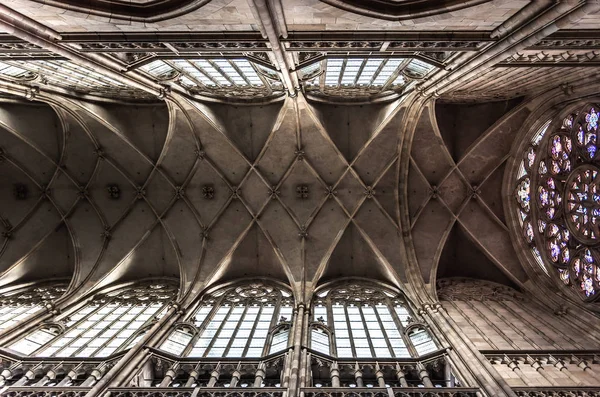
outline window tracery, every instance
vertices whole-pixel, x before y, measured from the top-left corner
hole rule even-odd
[[[517,210],[518,219],[520,223],[523,238],[535,260],[539,267],[547,274],[549,274],[538,249],[535,242],[534,224],[531,215],[531,175],[539,150],[540,143],[546,133],[552,120],[548,120],[539,128],[530,140],[519,166],[515,193],[515,197],[518,205]],[[547,167],[543,161],[539,166],[541,170]]]
[[[197,330],[181,327],[172,332],[159,348],[176,355],[195,357],[260,357],[283,350],[287,348],[293,308],[293,300],[289,291],[261,282],[257,281],[217,291],[204,297],[191,320]]]
[[[418,59],[398,57],[392,58],[348,58],[330,56],[323,60],[317,61],[305,66],[300,69],[300,77],[305,82],[304,86],[308,93],[319,93],[336,96],[352,96],[373,95],[381,93],[387,90],[404,90],[418,80],[422,79],[434,69],[433,65]]]
[[[105,357],[134,345],[141,337],[149,325],[163,314],[166,304],[175,298],[177,289],[169,284],[150,283],[116,290],[97,295],[87,304],[70,315],[60,315],[51,323],[42,324],[39,328],[12,344],[9,348],[22,354],[43,357]]]
[[[333,346],[332,351],[338,358],[406,357],[424,354],[423,351],[432,351],[438,349],[427,330],[423,328],[421,333],[415,332],[414,338],[406,333],[407,328],[412,320],[404,297],[378,287],[353,282],[322,291],[317,294],[313,304],[314,320],[318,322],[321,320],[329,326],[334,336],[331,341],[325,339],[323,332],[319,333],[318,328],[311,328],[311,348],[324,353],[330,342]],[[419,343],[419,350],[417,347],[414,343]]]
[[[56,284],[27,287],[28,288],[20,288],[5,292],[0,295],[0,330],[5,329],[46,307],[48,308],[52,307],[53,303],[65,293],[67,289],[67,283],[56,283]]]
[[[277,74],[272,72],[267,72],[268,68],[257,64],[241,57],[233,58],[181,59],[173,59],[155,60],[139,68],[158,80],[175,82],[194,93],[200,93],[217,96],[264,97],[283,93],[283,86]]]
[[[524,219],[525,235],[530,246],[539,252],[543,261],[556,270],[560,279],[564,284],[573,286],[585,300],[592,300],[597,297],[600,286],[600,272],[598,268],[600,253],[597,248],[600,232],[600,154],[598,150],[598,107],[594,105],[587,105],[577,111],[548,125],[547,130],[538,140],[538,144],[533,156],[526,151],[526,156],[533,157],[525,166],[530,174],[529,201],[529,214]],[[524,194],[518,193],[517,200],[521,205],[519,197]],[[521,204],[522,211],[526,208]]]

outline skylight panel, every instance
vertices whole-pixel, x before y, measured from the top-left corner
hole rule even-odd
[[[325,84],[328,85],[337,85],[339,80],[340,75],[343,63],[343,59],[331,59],[327,61]]]
[[[373,82],[373,85],[384,85],[393,73],[397,70],[399,65],[402,63],[403,59],[389,59],[385,64]]]
[[[354,82],[361,67],[364,61],[365,60],[359,59],[351,59],[348,60],[343,74],[341,83],[346,85],[350,84],[354,84]]]
[[[195,67],[189,62],[185,60],[175,60],[173,62],[176,67],[180,69],[183,73],[188,75],[181,78],[181,80],[185,84],[189,83],[193,86],[198,86],[197,82],[192,81],[192,79],[199,81],[203,84],[207,86],[216,86],[216,83]]]
[[[233,61],[239,70],[243,73],[245,78],[253,85],[262,86],[263,84],[262,80],[260,79],[252,65],[247,60],[243,59],[237,59]]]
[[[368,59],[363,69],[357,82],[357,84],[369,84],[373,78],[376,72],[383,61],[383,59]]]
[[[28,70],[2,62],[0,62],[0,74],[3,74],[8,76],[17,78],[27,74]]]
[[[430,72],[434,67],[431,65],[427,63],[417,59],[413,59],[407,67],[407,69],[411,72],[420,76],[424,76]]]
[[[300,70],[301,76],[303,78],[304,78],[311,75],[320,69],[321,64],[320,62],[316,62],[306,66]]]
[[[194,65],[200,68],[204,71],[214,80],[218,83],[218,84],[228,86],[232,84],[215,68],[206,60],[200,60],[196,61],[192,61]]]
[[[246,81],[242,78],[232,65],[226,60],[214,60],[214,64],[218,66],[224,74],[237,85],[247,85]]]
[[[155,77],[161,77],[167,75],[173,71],[174,69],[169,65],[163,61],[157,60],[141,67],[142,70],[144,70],[150,74]]]

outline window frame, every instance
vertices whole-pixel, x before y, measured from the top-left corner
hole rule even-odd
[[[315,317],[309,326],[309,345],[312,349],[312,328],[318,326],[329,331],[330,339],[330,356],[340,359],[364,359],[383,358],[398,359],[423,357],[418,353],[408,333],[417,326],[425,330],[438,350],[440,345],[433,336],[431,331],[427,325],[421,322],[413,322],[415,317],[407,299],[401,292],[393,290],[381,284],[353,279],[348,279],[332,284],[328,284],[316,289],[312,300],[313,316],[316,316],[316,307],[324,307],[327,313],[324,324],[318,322]],[[348,338],[352,356],[340,356],[335,324],[334,307],[343,307],[348,334]],[[357,348],[370,350],[370,356],[360,355],[357,351],[356,341],[360,340],[351,333],[358,330],[352,326],[349,315],[348,306],[354,309],[359,315],[367,346]],[[376,352],[377,349],[369,333],[374,331],[381,331],[386,347],[391,355],[384,357]],[[392,337],[388,334],[391,330],[384,325],[378,306],[385,306],[399,334],[399,337]],[[378,329],[369,327],[364,308],[371,307],[373,311],[367,315],[374,315],[377,320]],[[409,314],[403,321],[396,310],[401,307]],[[405,346],[396,346],[391,342],[398,339],[402,340]],[[407,350],[408,356],[397,355],[396,351]]]

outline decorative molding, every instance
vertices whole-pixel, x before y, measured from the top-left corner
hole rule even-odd
[[[209,3],[212,0],[146,0],[133,2],[124,0],[89,0],[83,3],[77,0],[32,0],[45,5],[49,5],[77,13],[81,13],[83,17],[91,14],[113,19],[121,19],[130,21],[145,22],[157,22],[183,15],[193,11]]]
[[[521,293],[507,286],[488,281],[475,279],[463,278],[446,278],[437,281],[437,292],[439,300],[456,301],[524,301],[525,299]]]
[[[390,0],[368,1],[356,0],[320,0],[323,2],[332,6],[357,14],[373,18],[396,21],[419,18],[446,13],[462,9],[489,2],[491,0],[406,0],[398,1]]]

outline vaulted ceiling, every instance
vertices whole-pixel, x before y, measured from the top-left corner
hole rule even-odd
[[[328,280],[349,276],[374,278],[395,285],[428,286],[433,294],[436,279],[455,276],[480,278],[522,288],[530,283],[531,273],[521,260],[509,210],[512,167],[523,128],[539,115],[541,95],[560,101],[597,75],[598,3],[513,0],[405,2],[318,1],[272,0],[93,2],[5,0],[0,9],[0,89],[0,217],[4,230],[0,242],[0,281],[2,285],[52,278],[71,279],[70,291],[76,294],[113,283],[148,277],[179,277],[184,297],[221,281],[265,275],[291,284],[298,294]]]

